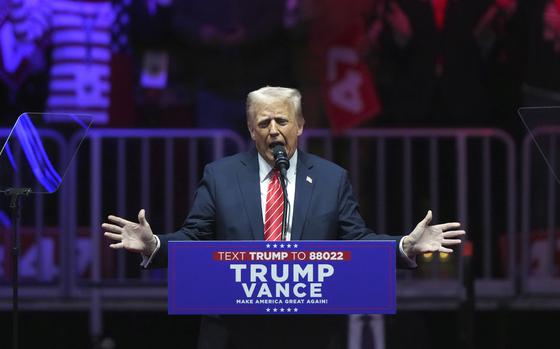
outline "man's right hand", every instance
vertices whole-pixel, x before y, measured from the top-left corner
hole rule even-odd
[[[140,209],[138,216],[138,223],[132,222],[116,216],[110,215],[107,219],[112,223],[103,223],[102,227],[105,231],[104,235],[112,240],[117,241],[109,245],[110,248],[117,249],[125,249],[128,251],[140,253],[146,256],[150,256],[155,250],[157,245],[157,241],[145,217],[145,209]]]

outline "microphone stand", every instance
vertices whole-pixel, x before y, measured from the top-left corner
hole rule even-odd
[[[283,217],[282,221],[281,240],[285,241],[286,239],[286,232],[288,221],[287,217],[288,199],[286,184],[287,175],[287,171],[285,167],[281,165],[280,170],[280,180],[281,186],[283,193]]]
[[[12,188],[5,191],[5,194],[10,197],[10,207],[12,219],[12,280],[12,316],[13,320],[12,329],[13,340],[12,345],[13,349],[18,349],[18,314],[19,308],[18,297],[19,275],[19,263],[20,241],[19,233],[21,213],[21,197],[28,196],[31,191],[31,188]]]

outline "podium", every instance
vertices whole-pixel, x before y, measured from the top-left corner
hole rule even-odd
[[[168,248],[168,314],[184,314],[295,315],[304,314],[394,314],[396,310],[396,249],[394,241],[170,241]]]

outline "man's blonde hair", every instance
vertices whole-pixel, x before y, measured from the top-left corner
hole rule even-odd
[[[246,105],[247,121],[249,123],[251,119],[255,117],[257,106],[264,106],[276,102],[283,102],[288,104],[292,109],[296,117],[298,124],[302,125],[304,121],[301,104],[301,94],[297,89],[282,87],[276,87],[266,86],[254,91],[250,92],[247,97]]]

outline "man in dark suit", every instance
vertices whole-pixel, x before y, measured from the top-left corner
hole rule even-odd
[[[105,236],[116,241],[109,247],[142,253],[144,266],[162,267],[167,264],[167,242],[171,240],[261,240],[265,237],[267,190],[275,165],[272,147],[277,144],[284,145],[290,164],[286,177],[289,207],[286,239],[293,240],[348,239],[393,239],[397,241],[400,265],[414,266],[414,256],[420,253],[440,251],[450,253],[450,246],[459,244],[464,231],[458,230],[460,223],[448,223],[430,226],[431,210],[409,235],[403,236],[378,235],[366,228],[351,189],[346,171],[331,162],[297,150],[298,136],[302,134],[304,122],[301,110],[301,96],[297,90],[280,87],[264,87],[249,94],[247,100],[247,126],[256,146],[252,150],[219,160],[206,166],[203,177],[196,194],[192,208],[181,229],[172,234],[154,235],[146,219],[144,209],[139,212],[137,223],[113,216],[108,217],[112,223],[104,223]],[[226,317],[203,317],[198,347],[206,348],[321,347],[337,347],[341,341],[344,324],[342,317],[276,316],[269,317],[230,316]]]

